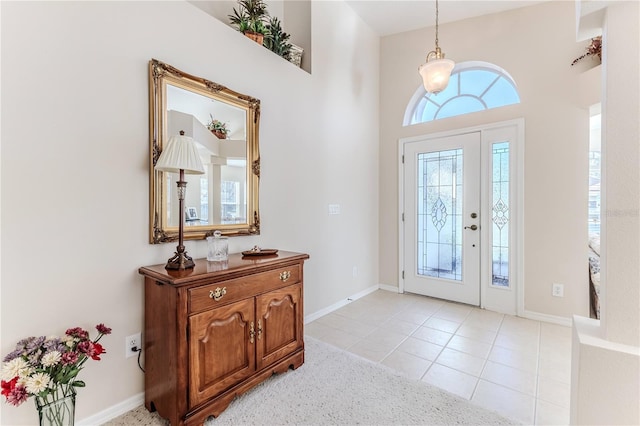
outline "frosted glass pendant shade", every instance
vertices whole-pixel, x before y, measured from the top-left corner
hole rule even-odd
[[[191,137],[179,135],[175,135],[170,138],[166,146],[163,150],[156,164],[155,169],[161,171],[178,173],[182,169],[185,174],[204,174],[205,171],[196,147],[195,143]]]
[[[423,80],[424,87],[428,93],[439,93],[447,87],[451,73],[455,65],[453,60],[442,58],[428,61],[419,67],[419,72]]]

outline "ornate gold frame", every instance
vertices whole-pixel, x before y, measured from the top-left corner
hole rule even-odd
[[[154,167],[161,152],[164,141],[168,140],[167,131],[167,110],[166,87],[167,83],[181,88],[245,110],[246,114],[247,160],[247,213],[248,223],[199,225],[185,228],[184,239],[204,239],[216,230],[227,236],[255,235],[260,233],[259,197],[260,159],[259,150],[259,134],[260,100],[234,91],[214,82],[188,74],[153,58],[149,63],[149,104],[150,114],[149,118],[150,140],[149,162],[150,182],[150,243],[155,244],[176,241],[178,237],[178,227],[169,227],[166,222],[166,184],[161,171],[156,171]]]

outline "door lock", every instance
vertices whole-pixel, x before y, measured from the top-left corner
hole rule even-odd
[[[474,212],[470,214],[470,217],[475,219],[478,216],[477,213]]]
[[[465,226],[464,229],[472,229],[470,230],[474,231],[478,229],[478,226],[474,224],[470,226]]]

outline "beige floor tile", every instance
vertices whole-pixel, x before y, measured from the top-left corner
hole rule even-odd
[[[461,323],[441,318],[432,317],[426,321],[423,325],[424,326],[442,331],[449,333],[455,333],[459,327]]]
[[[381,342],[380,340],[369,338],[364,338],[349,347],[349,351],[355,354],[375,362],[380,362],[394,350],[396,346],[391,344]]]
[[[499,333],[506,334],[531,334],[539,337],[540,322],[524,318],[507,315],[506,314],[499,329]]]
[[[492,345],[458,335],[454,335],[447,344],[446,347],[475,356],[481,358],[486,359],[490,352]]]
[[[505,416],[529,425],[534,423],[535,402],[535,398],[502,386],[480,379],[471,400],[484,407],[495,411]]]
[[[443,347],[414,337],[409,337],[399,345],[396,350],[411,354],[427,360],[434,361],[442,351]]]
[[[525,424],[553,424],[568,424],[569,418],[571,337],[570,328],[496,313],[455,303],[412,294],[398,294],[379,290],[349,304],[305,326],[305,333],[373,361],[378,362],[410,377],[425,381]]]
[[[420,379],[431,365],[432,362],[420,357],[418,357],[408,353],[396,350],[383,359],[382,364],[401,372],[408,377],[416,380]]]
[[[569,408],[561,407],[542,400],[537,400],[535,425],[569,425],[570,417],[570,412]]]
[[[496,336],[496,331],[491,330],[477,327],[470,325],[465,321],[457,330],[455,334],[461,336],[489,344],[493,344]]]
[[[361,337],[356,336],[342,330],[333,329],[322,336],[321,340],[342,349],[348,349],[361,339]]]
[[[537,398],[556,405],[566,408],[570,408],[570,384],[561,382],[548,377],[540,376],[538,379],[538,385]]]
[[[471,307],[464,305],[450,304],[446,304],[433,314],[433,317],[440,318],[454,322],[461,323],[467,318],[470,313],[472,309]]]
[[[489,360],[535,374],[537,373],[538,367],[538,359],[535,352],[528,352],[510,349],[497,346],[494,345],[489,356]]]
[[[449,341],[453,335],[449,333],[442,331],[426,327],[419,327],[411,336],[416,338],[430,342],[441,346],[445,346]]]
[[[421,325],[431,317],[432,312],[426,311],[420,308],[414,307],[409,307],[409,308],[400,312],[396,314],[393,318],[412,323],[417,325]]]
[[[550,378],[563,383],[570,384],[571,382],[571,362],[565,360],[540,358],[539,361],[538,374],[543,377]]]
[[[339,309],[339,315],[349,318],[353,319],[357,319],[367,312],[371,308],[372,304],[357,300]]]
[[[369,334],[375,330],[377,326],[366,323],[359,320],[356,320],[336,314],[330,314],[315,321],[333,328],[348,332],[348,333],[359,337],[363,337]]]
[[[422,379],[425,382],[438,387],[466,399],[470,399],[478,381],[477,377],[458,371],[442,365],[433,364],[429,369]]]
[[[335,329],[327,325],[317,321],[312,322],[304,325],[304,331],[305,335],[309,335],[318,339],[320,339],[327,333],[335,330]]]
[[[537,378],[535,374],[516,369],[508,366],[490,361],[488,361],[485,366],[481,376],[482,379],[496,384],[501,385],[520,392],[535,397],[536,395],[536,380]]]
[[[405,340],[409,336],[397,332],[381,328],[378,328],[365,337],[369,339],[375,340],[386,346],[392,347],[392,349],[396,347]]]
[[[495,332],[499,329],[505,316],[506,315],[502,314],[477,308],[472,310],[468,317],[465,319],[464,324],[483,329],[488,330]]]
[[[401,320],[395,317],[394,317],[380,324],[380,328],[393,331],[408,336],[415,332],[419,327],[419,325]]]
[[[485,362],[485,360],[471,355],[448,348],[444,348],[438,357],[435,361],[437,363],[478,377],[481,373]]]
[[[500,330],[493,345],[508,348],[506,349],[518,350],[535,353],[537,357],[538,351],[538,346],[539,338],[537,335],[527,334],[505,334]]]

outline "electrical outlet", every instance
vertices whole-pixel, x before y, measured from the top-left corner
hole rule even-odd
[[[352,273],[352,275],[354,278],[358,276],[358,270],[357,266],[353,266]]]
[[[126,358],[138,355],[136,354],[142,349],[141,342],[141,334],[139,331],[138,333],[125,337],[125,354]]]
[[[553,283],[552,288],[552,296],[557,297],[564,297],[564,285],[562,284],[557,283]]]

